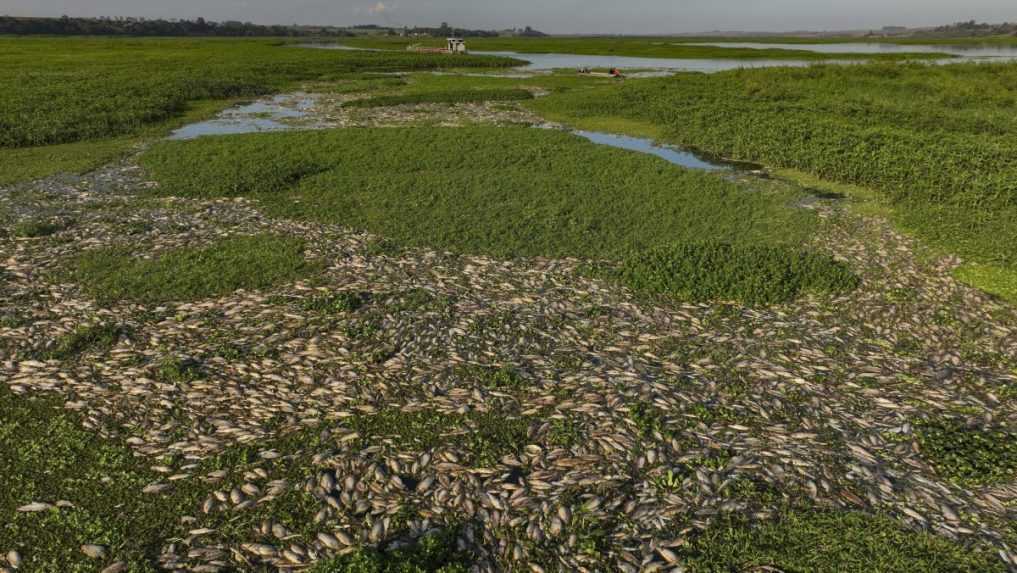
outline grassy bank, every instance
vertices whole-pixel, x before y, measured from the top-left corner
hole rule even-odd
[[[822,179],[874,189],[889,201],[895,221],[934,246],[981,264],[1011,270],[1017,265],[1017,175],[1014,108],[1017,65],[957,65],[940,67],[888,65],[825,66],[802,69],[743,70],[712,75],[682,74],[672,78],[627,83],[621,86],[561,92],[530,104],[552,118],[580,124],[621,118],[639,125],[661,125],[666,140],[707,150],[729,157],[804,172]]]
[[[686,45],[683,39],[660,37],[572,37],[517,38],[468,38],[468,47],[474,51],[503,51],[523,53],[556,53],[590,55],[607,55],[635,57],[710,59],[803,60],[813,61],[830,60],[887,60],[944,58],[944,54],[920,53],[903,55],[895,54],[820,54],[811,51],[776,48],[764,49]],[[404,50],[408,45],[443,46],[444,39],[427,39],[372,36],[344,39],[340,42],[351,46],[387,50]]]

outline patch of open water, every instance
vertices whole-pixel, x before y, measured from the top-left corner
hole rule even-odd
[[[187,125],[176,130],[168,138],[172,140],[187,140],[203,136],[240,134],[294,129],[322,126],[311,116],[310,109],[314,103],[314,99],[305,93],[276,95],[268,100],[261,100],[225,110],[212,119]]]
[[[527,61],[529,64],[518,69],[533,71],[560,69],[598,68],[609,68],[651,70],[663,70],[673,72],[698,72],[711,73],[746,68],[761,68],[782,66],[805,67],[815,62],[800,60],[738,59],[696,59],[674,58],[654,58],[621,56],[564,54],[548,53],[542,54],[532,53],[472,51],[471,54],[509,57]]]
[[[760,169],[759,166],[726,161],[708,156],[708,155],[677,147],[656,144],[650,139],[596,132],[577,130],[572,133],[598,144],[648,154],[661,158],[673,164],[690,169],[709,171],[730,171],[734,170],[749,171]]]

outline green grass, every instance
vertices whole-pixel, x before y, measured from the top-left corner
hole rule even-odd
[[[609,117],[662,126],[665,140],[728,157],[809,175],[816,179],[875,191],[892,214],[893,220],[939,250],[959,254],[970,262],[1017,269],[1017,165],[1011,159],[1017,155],[1017,65],[958,65],[942,66],[873,64],[852,66],[818,66],[806,69],[775,68],[710,74],[681,74],[675,77],[626,83],[622,85],[556,92],[527,105],[560,120],[579,122]]]
[[[345,107],[369,108],[394,106],[399,105],[479,103],[487,102],[520,101],[533,99],[532,93],[522,89],[484,89],[482,90],[461,90],[400,95],[380,96],[346,102]]]
[[[466,43],[471,51],[510,51],[520,53],[555,53],[593,55],[611,55],[637,57],[708,59],[758,59],[819,61],[824,60],[890,60],[943,58],[944,54],[930,53],[908,54],[819,54],[813,51],[775,48],[763,49],[686,45],[683,39],[660,37],[569,37],[520,38],[501,37],[497,38],[469,38]],[[352,46],[390,50],[404,50],[408,45],[443,46],[443,39],[427,39],[372,36],[344,39],[340,43]]]
[[[258,290],[311,275],[321,266],[305,259],[303,240],[271,235],[260,235],[225,239],[204,247],[179,248],[148,259],[141,259],[127,249],[115,247],[85,252],[74,260],[68,278],[80,283],[87,293],[102,303],[124,300],[146,303],[157,303],[192,300],[225,295],[239,289]]]
[[[967,486],[991,485],[1010,482],[1017,478],[1017,433],[1004,427],[973,427],[959,422],[942,420],[925,423],[918,428],[917,437],[923,456],[930,461],[940,475]]]
[[[351,73],[430,69],[449,66],[449,57],[406,53],[385,53],[300,49],[276,40],[194,39],[0,38],[0,50],[5,56],[0,63],[0,90],[6,95],[0,113],[0,148],[39,146],[136,134],[148,126],[181,115],[191,101],[256,96],[295,86],[296,82],[336,79]],[[495,67],[515,64],[512,60],[487,57],[456,57],[455,66]]]
[[[617,260],[664,244],[713,242],[768,245],[770,256],[790,258],[783,269],[788,273],[817,272],[818,265],[803,265],[796,247],[806,241],[817,224],[813,213],[788,207],[799,196],[792,191],[751,190],[708,174],[681,169],[656,158],[597,145],[563,132],[522,128],[404,129],[268,134],[158,144],[141,161],[161,184],[161,192],[193,197],[250,196],[258,199],[270,215],[340,224],[373,232],[400,244],[506,257],[570,256],[596,260]],[[756,301],[776,299],[771,293],[748,296],[753,289],[772,289],[753,275],[718,266],[717,283],[727,278],[743,284],[725,292]],[[780,287],[788,291],[817,285],[815,277],[787,277]]]
[[[843,293],[858,287],[859,280],[844,264],[834,261],[831,257],[807,252],[791,252],[786,248],[751,245],[736,246],[722,243],[687,243],[667,245],[634,253],[624,259],[617,274],[621,281],[637,291],[664,295],[687,301],[734,300],[755,304],[771,304],[792,300],[804,292]]]
[[[688,546],[677,551],[680,557],[684,557],[689,571],[696,573],[727,573],[733,571],[754,571],[761,567],[771,567],[781,571],[819,573],[910,573],[920,571],[926,573],[975,573],[1006,572],[1006,566],[989,549],[973,549],[930,534],[905,530],[892,518],[849,512],[829,512],[814,510],[785,511],[776,520],[753,524],[736,517],[715,524]]]

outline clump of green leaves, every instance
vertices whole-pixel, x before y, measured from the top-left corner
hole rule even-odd
[[[494,367],[470,365],[457,368],[455,374],[466,381],[473,381],[485,388],[499,390],[517,390],[522,389],[526,386],[526,382],[519,372],[509,367]]]
[[[192,359],[167,357],[158,364],[155,371],[156,377],[161,381],[176,384],[188,382],[195,380],[201,375],[201,364]]]
[[[351,312],[355,311],[360,308],[370,300],[370,294],[366,293],[347,291],[342,291],[315,296],[304,300],[301,305],[304,310],[321,313],[332,314]]]
[[[96,324],[80,326],[73,331],[57,339],[52,347],[43,352],[43,358],[50,359],[65,360],[74,358],[88,351],[105,352],[109,350],[123,337],[128,335],[129,331],[122,325],[107,323]]]
[[[394,106],[399,105],[477,103],[496,101],[520,101],[533,99],[533,95],[530,91],[523,89],[455,89],[457,90],[441,91],[374,97],[367,99],[354,100],[346,103],[345,107],[369,108]]]
[[[27,238],[38,238],[53,235],[62,229],[63,225],[47,221],[35,220],[27,220],[15,224],[12,230],[12,234],[16,237]]]
[[[636,252],[625,258],[616,276],[629,287],[642,292],[664,295],[686,301],[734,300],[750,304],[769,304],[790,301],[803,292],[841,293],[856,288],[861,281],[847,266],[825,255],[806,252],[783,246],[737,245],[718,243],[685,243],[666,245]]]
[[[422,536],[413,546],[385,551],[364,549],[348,555],[328,559],[318,563],[311,569],[311,573],[467,573],[470,563],[470,556],[456,547],[457,529],[448,529]]]
[[[88,252],[74,260],[70,278],[82,284],[87,293],[104,303],[126,300],[147,303],[193,300],[229,294],[238,289],[261,289],[316,273],[320,268],[320,264],[306,260],[303,253],[305,243],[299,239],[273,235],[258,235],[221,240],[205,247],[190,247],[173,250],[151,259],[138,259],[125,249],[111,248]]]
[[[1017,432],[1003,427],[975,427],[956,420],[936,420],[922,424],[917,429],[916,436],[923,455],[935,468],[940,475],[965,485],[986,485],[1006,482],[1017,478]]]

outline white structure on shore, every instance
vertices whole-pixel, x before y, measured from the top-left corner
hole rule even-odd
[[[449,37],[447,40],[447,48],[448,53],[453,54],[467,54],[467,48],[465,42],[462,38],[453,37]]]

